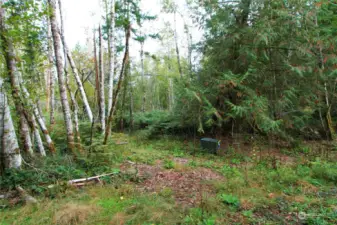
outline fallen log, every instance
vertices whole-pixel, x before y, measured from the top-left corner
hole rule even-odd
[[[119,174],[115,172],[113,173],[105,174],[92,177],[77,179],[72,180],[68,181],[68,184],[73,186],[80,187],[90,184],[97,183],[102,184],[102,180],[101,182],[100,178],[114,175]]]
[[[38,202],[35,198],[28,194],[22,187],[18,186],[16,188],[17,192],[18,192],[25,202],[27,204],[37,204]]]

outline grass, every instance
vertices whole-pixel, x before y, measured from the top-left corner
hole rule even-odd
[[[176,204],[174,191],[167,187],[157,192],[145,192],[139,189],[140,182],[133,182],[126,176],[114,177],[103,186],[94,186],[77,189],[65,187],[53,194],[43,192],[39,194],[30,186],[41,187],[32,180],[25,187],[39,199],[39,205],[17,205],[0,209],[0,225],[15,224],[131,224],[239,224],[296,224],[300,221],[309,224],[337,224],[337,200],[336,196],[337,172],[337,163],[321,160],[312,161],[302,157],[309,151],[304,147],[302,153],[296,153],[291,163],[267,157],[261,158],[254,155],[239,153],[233,149],[222,157],[206,154],[195,149],[191,143],[182,142],[178,139],[166,138],[158,140],[145,140],[120,134],[115,134],[107,147],[96,144],[92,154],[76,162],[62,162],[56,158],[51,158],[44,162],[35,163],[52,174],[52,166],[56,172],[54,178],[40,177],[56,184],[64,180],[116,170],[126,160],[139,164],[162,165],[163,170],[176,171],[183,173],[195,170],[201,167],[210,169],[222,175],[225,180],[215,180],[208,182],[212,189],[211,193],[201,192],[201,202],[192,206]],[[120,140],[129,142],[125,145],[114,144]],[[187,162],[182,164],[176,159],[183,159]],[[299,215],[303,216],[303,220],[299,220]],[[19,179],[14,182],[24,182]],[[25,174],[30,176],[34,174]]]

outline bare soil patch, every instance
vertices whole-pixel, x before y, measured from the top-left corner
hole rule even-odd
[[[171,190],[174,198],[177,204],[182,204],[186,206],[194,206],[200,204],[203,198],[209,196],[214,196],[216,193],[210,181],[223,180],[224,177],[210,169],[206,168],[196,168],[192,170],[181,171],[169,170],[164,170],[160,163],[154,166],[141,164],[132,164],[128,163],[121,166],[121,171],[130,170],[138,171],[137,175],[144,180],[136,186],[139,190],[148,192],[159,193],[164,190]],[[185,163],[186,165],[188,161],[179,158],[180,163]]]

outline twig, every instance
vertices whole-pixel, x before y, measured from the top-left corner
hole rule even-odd
[[[45,174],[49,174],[48,173],[40,169],[39,169],[28,163],[22,158],[22,162],[26,165],[34,169],[35,170]]]

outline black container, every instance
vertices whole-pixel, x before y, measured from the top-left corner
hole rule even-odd
[[[220,148],[220,141],[216,139],[208,138],[203,138],[200,140],[201,148],[204,150],[208,151],[209,153],[216,154],[218,149]]]

